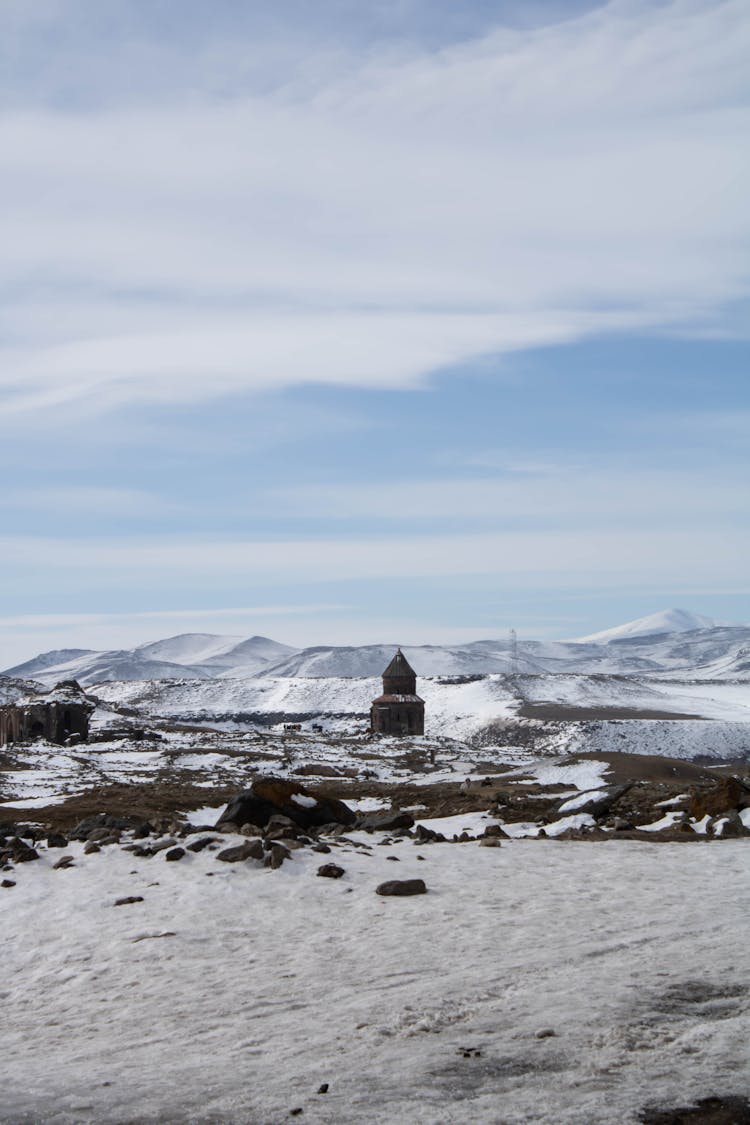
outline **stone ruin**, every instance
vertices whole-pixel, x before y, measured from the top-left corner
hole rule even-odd
[[[0,707],[0,745],[38,740],[43,740],[62,745],[71,742],[84,741],[88,738],[90,716],[96,706],[74,679],[59,683],[47,693],[28,694]]]

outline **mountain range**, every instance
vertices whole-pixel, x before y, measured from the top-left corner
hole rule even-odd
[[[420,676],[458,676],[517,672],[526,673],[572,672],[632,675],[688,675],[709,679],[747,678],[750,673],[750,626],[726,625],[674,608],[573,641],[520,641],[514,655],[510,638],[472,642],[456,646],[441,645],[401,646]],[[68,648],[44,653],[1,674],[51,685],[63,679],[76,679],[84,685],[115,681],[180,679],[206,679],[365,677],[379,676],[394,653],[395,644],[352,646],[314,646],[298,650],[262,636],[243,637],[190,633],[146,643],[129,650],[98,651]]]

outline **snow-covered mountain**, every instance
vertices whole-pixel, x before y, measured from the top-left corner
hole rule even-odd
[[[75,679],[84,684],[130,680],[212,678],[230,669],[238,677],[253,675],[271,663],[280,661],[296,650],[264,637],[256,636],[246,639],[239,637],[208,634],[183,634],[141,645],[131,650],[96,651],[88,650],[60,650],[42,654],[3,673],[7,676],[38,680],[46,684],[53,684],[64,679]]]
[[[692,613],[683,609],[674,608],[658,612],[612,628],[588,635],[579,639],[583,643],[589,642],[603,644],[629,637],[688,632],[715,627],[721,624],[710,618]]]
[[[572,642],[519,640],[514,659],[508,638],[455,645],[401,646],[420,678],[514,673],[536,675],[571,672],[602,675],[653,676],[725,680],[750,678],[750,626],[725,626],[681,610],[670,610]],[[46,653],[6,671],[4,675],[37,680],[47,685],[72,677],[85,685],[116,681],[275,678],[346,678],[379,677],[395,651],[396,643],[359,646],[317,646],[296,650],[265,637],[242,638],[209,634],[183,634],[120,651],[65,650]]]

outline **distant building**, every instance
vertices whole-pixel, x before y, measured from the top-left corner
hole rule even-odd
[[[0,745],[38,739],[64,745],[72,736],[77,740],[87,740],[90,716],[95,706],[75,680],[61,682],[47,694],[28,695],[0,707]]]
[[[399,648],[383,674],[383,694],[371,702],[370,724],[371,732],[400,735],[424,735],[424,702],[416,693],[416,674]]]

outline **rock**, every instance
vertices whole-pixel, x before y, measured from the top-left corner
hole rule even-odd
[[[151,854],[155,854],[161,851],[173,848],[177,845],[177,840],[173,837],[168,837],[165,839],[159,840],[150,845],[150,850]]]
[[[86,818],[77,825],[70,834],[70,840],[86,840],[90,838],[90,834],[97,829],[105,828],[117,831],[123,831],[137,826],[140,822],[132,818],[115,817],[105,813],[101,813],[90,817]]]
[[[415,831],[415,844],[425,843],[446,842],[446,837],[441,833],[431,829],[422,824],[417,824]]]
[[[554,1029],[548,1027],[537,1029],[537,1031],[534,1034],[537,1039],[542,1039],[552,1037],[556,1037],[557,1034]]]
[[[203,837],[187,845],[187,850],[195,853],[199,853],[211,844],[216,842],[217,837]]]
[[[268,836],[275,832],[287,833],[291,835],[295,836],[300,832],[300,828],[299,824],[289,817],[281,814],[275,814],[270,817],[266,826],[264,834]]]
[[[74,856],[68,854],[61,856],[53,866],[53,869],[66,869],[74,865]]]
[[[708,823],[707,828],[708,832],[719,838],[735,838],[750,835],[750,831],[745,826],[739,814],[736,810],[731,810],[711,819]]]
[[[68,841],[66,837],[59,833],[49,833],[46,840],[47,846],[49,848],[64,848],[68,846]]]
[[[410,814],[397,809],[384,812],[374,812],[361,816],[357,823],[357,827],[368,832],[379,831],[393,831],[399,829],[411,829],[414,825],[414,819]]]
[[[376,893],[383,896],[407,896],[427,893],[427,889],[423,880],[419,879],[410,879],[408,880],[393,880],[382,883],[376,888]]]
[[[329,1089],[329,1083],[322,1083],[318,1089],[317,1094],[326,1094]]]
[[[720,780],[718,784],[708,791],[698,792],[692,797],[689,806],[689,814],[697,820],[701,820],[707,815],[714,817],[731,811],[745,808],[750,806],[750,789],[737,777],[728,777]]]
[[[331,848],[329,845],[322,843],[317,844],[313,845],[311,850],[317,853],[328,854],[331,852]]]
[[[553,810],[552,817],[586,813],[595,817],[601,817],[623,796],[632,788],[632,782],[627,784],[606,786],[593,790],[588,794],[583,794],[563,799]]]
[[[612,817],[605,825],[615,831],[631,831],[635,828],[631,821],[620,817]]]
[[[240,835],[248,837],[260,837],[263,833],[263,829],[256,825],[248,823],[249,824],[242,825],[239,830]]]
[[[317,870],[317,876],[338,879],[344,875],[345,869],[333,863],[328,863],[320,866]]]
[[[289,819],[297,826],[306,829],[331,824],[353,826],[357,820],[356,814],[341,801],[317,795],[297,782],[273,777],[255,778],[250,788],[237,795],[226,807],[217,821],[217,826],[229,823],[240,825],[249,823],[266,827],[272,818],[280,815]]]
[[[311,762],[301,765],[295,768],[293,772],[298,776],[316,776],[332,778],[341,777],[343,773],[334,766],[324,763]]]
[[[185,848],[180,847],[176,847],[167,851],[165,857],[165,861],[174,862],[181,860],[186,854]]]
[[[498,837],[492,836],[484,836],[479,839],[479,845],[485,847],[497,848],[501,847],[501,841]]]
[[[285,861],[291,858],[291,853],[288,848],[278,842],[274,841],[271,845],[264,861],[266,866],[275,869],[279,868]]]
[[[84,847],[84,854],[86,855],[93,854],[101,852],[101,848],[99,844],[93,841],[86,843]]]
[[[225,849],[219,852],[216,857],[219,860],[230,863],[240,862],[250,859],[262,860],[264,857],[264,851],[262,842],[258,839],[254,839],[243,844]]]
[[[114,905],[117,906],[132,904],[144,901],[143,896],[126,896],[115,901]]]
[[[4,889],[9,889],[16,886],[16,883],[12,880],[6,878],[0,882],[0,886]]]
[[[16,836],[7,842],[4,850],[9,853],[9,858],[15,863],[23,863],[40,859],[38,852],[32,847],[24,842],[21,838]]]
[[[486,827],[483,836],[487,838],[492,837],[509,839],[510,838],[501,826],[497,824],[493,824]]]

